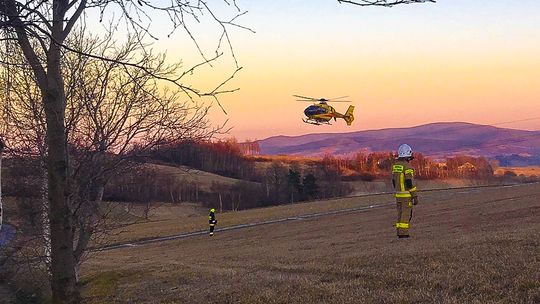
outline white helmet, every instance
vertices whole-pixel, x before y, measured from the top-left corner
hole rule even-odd
[[[399,146],[398,151],[398,157],[401,158],[407,158],[412,157],[413,152],[411,147],[410,146],[406,144],[403,144]]]

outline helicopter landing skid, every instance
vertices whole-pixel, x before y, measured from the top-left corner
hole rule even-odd
[[[303,122],[308,124],[319,125],[324,125],[322,124],[328,125],[332,125],[329,122],[325,121],[324,122],[313,120],[306,119],[302,119]]]

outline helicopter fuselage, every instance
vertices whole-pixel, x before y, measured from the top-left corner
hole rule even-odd
[[[343,115],[335,111],[333,107],[327,104],[321,103],[317,104],[311,105],[304,110],[304,114],[305,114],[309,121],[316,123],[326,123],[333,118],[339,118],[343,116]]]
[[[326,102],[351,102],[349,101],[341,100],[337,100],[322,98],[317,99],[315,98],[297,95],[292,95],[298,98],[301,98],[297,101],[309,101],[318,102],[305,108],[304,113],[308,119],[302,119],[306,123],[318,125],[323,124],[330,124],[329,121],[333,118],[335,121],[338,118],[344,119],[348,126],[350,126],[354,119],[353,110],[354,112],[354,106],[350,105],[345,114],[342,114],[338,112],[331,106]],[[341,96],[334,99],[340,99],[348,96]]]

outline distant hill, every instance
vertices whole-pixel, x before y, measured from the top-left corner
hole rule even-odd
[[[178,183],[188,183],[192,182],[196,183],[201,191],[211,191],[211,186],[215,183],[227,186],[232,186],[243,180],[226,177],[216,174],[195,169],[185,166],[176,166],[146,163],[145,168],[152,169],[157,173],[158,176],[167,176],[174,177],[174,180]]]
[[[429,156],[440,157],[462,154],[491,157],[518,155],[522,157],[540,157],[540,131],[529,131],[501,128],[490,126],[458,122],[443,122],[412,127],[362,131],[347,133],[330,133],[310,134],[298,136],[277,136],[258,141],[262,154],[276,155],[280,154],[310,156],[321,156],[326,154],[339,155],[349,155],[358,152],[370,152],[395,150],[400,143],[408,143],[417,151]]]

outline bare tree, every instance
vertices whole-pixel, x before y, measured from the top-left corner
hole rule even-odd
[[[202,1],[185,1],[175,0],[162,6],[143,0],[137,2],[117,0],[54,0],[50,1],[32,0],[21,2],[14,0],[1,0],[0,5],[0,28],[2,32],[1,42],[14,41],[24,54],[25,61],[30,67],[39,91],[45,119],[45,139],[47,149],[46,166],[47,170],[49,215],[51,231],[51,282],[53,302],[62,303],[74,303],[79,301],[79,294],[76,287],[75,260],[71,247],[74,241],[72,215],[74,205],[70,177],[70,163],[67,140],[69,135],[66,131],[66,107],[67,103],[65,83],[65,76],[62,70],[63,59],[68,51],[75,52],[65,43],[77,23],[85,18],[87,10],[94,9],[104,19],[112,7],[121,12],[118,22],[123,21],[127,29],[131,31],[143,54],[149,54],[145,41],[148,37],[155,38],[149,28],[153,13],[165,15],[171,20],[171,33],[178,28],[184,29],[196,43],[194,35],[187,26],[189,19],[199,21],[203,13],[208,14],[222,31],[218,46],[219,50],[223,41],[229,41],[227,28],[231,26],[241,27],[234,22],[242,14],[233,0],[232,6],[239,12],[230,18],[222,20],[212,11],[207,3]],[[203,59],[202,63],[191,68],[181,74],[170,77],[156,73],[135,58],[125,62],[116,62],[126,67],[135,67],[158,79],[166,80],[174,84],[190,98],[209,96],[219,102],[216,98],[219,94],[232,91],[223,88],[226,82],[233,77],[240,67],[226,80],[208,91],[198,90],[183,82],[183,77],[204,64],[209,64],[223,54],[217,51],[215,56],[208,58],[197,43],[196,44]],[[90,53],[84,53],[88,57],[95,58],[106,61],[112,61],[116,59]],[[6,62],[7,66],[20,63]]]
[[[146,54],[143,60],[138,60],[146,65],[146,70],[118,64],[137,54],[138,46],[135,40],[128,38],[125,44],[118,46],[110,33],[102,38],[85,36],[81,34],[67,41],[67,45],[78,52],[66,54],[61,68],[65,76],[66,108],[66,130],[69,147],[70,165],[69,175],[73,220],[75,266],[76,270],[86,256],[86,249],[93,237],[95,243],[109,231],[108,213],[100,207],[105,185],[114,176],[123,171],[132,170],[136,163],[132,160],[141,156],[152,147],[188,139],[193,140],[206,140],[221,130],[222,126],[212,127],[206,117],[208,106],[182,100],[182,91],[161,89],[153,76],[147,70],[165,75],[175,68],[164,64],[164,56]],[[46,151],[33,148],[42,146],[41,126],[45,124],[43,115],[31,113],[43,113],[38,96],[31,93],[37,91],[30,70],[22,68],[13,71],[8,78],[0,76],[0,85],[12,84],[12,96],[3,108],[4,123],[16,138],[10,138],[15,144],[20,155],[38,155],[42,159],[46,158]],[[116,61],[106,61],[82,55],[88,52],[114,57]],[[47,230],[44,226],[45,264],[50,264]]]
[[[76,263],[80,264],[91,237],[103,222],[103,216],[99,211],[99,205],[102,199],[105,186],[112,177],[133,168],[133,159],[144,156],[145,152],[157,145],[163,145],[184,140],[208,140],[221,130],[222,126],[212,127],[207,119],[208,107],[188,100],[182,101],[182,90],[163,90],[153,76],[158,73],[165,76],[176,68],[165,65],[165,57],[147,54],[140,61],[146,66],[146,70],[117,64],[138,53],[138,46],[136,40],[130,39],[121,47],[116,47],[110,35],[96,43],[96,39],[82,40],[76,43],[81,50],[99,45],[99,50],[91,50],[92,53],[103,53],[107,50],[114,52],[115,61],[107,61],[85,58],[82,64],[76,59],[80,57],[76,53],[67,73],[81,79],[74,88],[68,99],[68,130],[70,130],[68,140],[71,146],[74,187],[74,213],[76,217],[76,247],[74,252]],[[102,236],[106,229],[100,231]]]
[[[423,3],[430,2],[434,3],[437,1],[435,0],[336,0],[340,3],[344,3],[351,4],[359,6],[378,6],[391,7],[396,5],[405,4]]]

